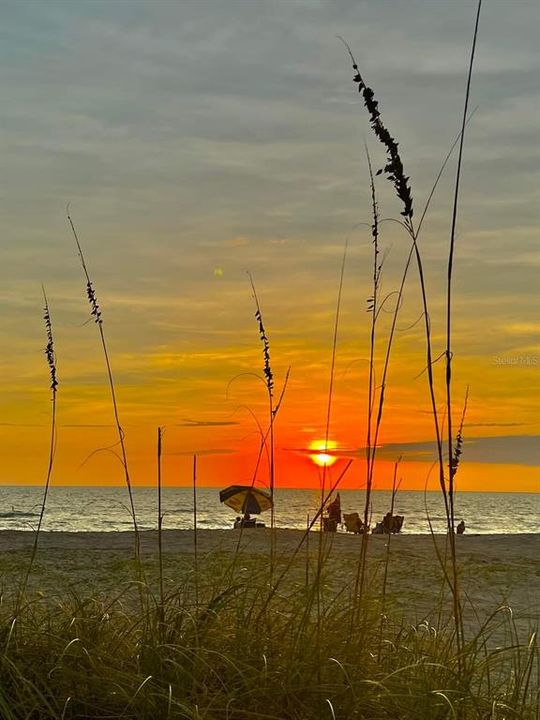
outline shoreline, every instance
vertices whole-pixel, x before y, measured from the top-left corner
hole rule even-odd
[[[65,549],[81,547],[115,551],[129,550],[134,544],[135,535],[133,530],[82,531],[42,530],[39,537],[39,547]],[[236,549],[238,542],[256,554],[266,553],[271,532],[269,527],[264,528],[224,529],[197,529],[197,544],[211,549],[216,542],[215,549],[225,552]],[[537,546],[540,558],[540,533],[467,533],[456,536],[458,551],[477,551],[497,545],[523,550],[523,544]],[[400,533],[392,536],[369,533],[369,541],[375,548],[385,546],[389,538],[394,548],[433,547],[434,542],[443,546],[447,533]],[[165,553],[172,551],[188,553],[193,549],[195,534],[194,529],[162,529],[163,548]],[[35,530],[5,530],[0,530],[0,553],[31,547],[35,538]],[[323,533],[324,541],[347,554],[360,546],[362,535],[340,531],[335,533]],[[275,528],[274,535],[278,552],[281,544],[283,552],[289,552],[300,543],[306,534],[305,530],[289,528]],[[142,550],[150,552],[157,551],[157,529],[145,529],[138,532]],[[321,531],[313,529],[309,531],[309,541],[319,537]]]
[[[134,541],[134,529],[126,530],[42,530],[40,532],[40,543],[62,538],[83,538],[87,540],[114,539],[126,545]],[[237,541],[239,536],[249,537],[257,548],[259,538],[267,538],[270,534],[270,527],[260,528],[245,528],[241,531],[233,528],[197,528],[197,537],[207,539],[218,536],[226,538],[229,536]],[[468,539],[474,539],[475,544],[479,539],[487,542],[505,539],[540,540],[540,532],[502,533],[475,533],[467,531],[462,535],[456,535],[456,541],[466,543]],[[391,535],[369,533],[370,540],[381,542],[391,537],[392,541],[400,542],[410,540],[421,542],[435,539],[439,541],[447,537],[447,533],[439,532],[409,533],[405,532]],[[9,550],[12,543],[17,545],[19,540],[35,537],[35,529],[0,529],[0,550]],[[181,544],[190,537],[193,539],[195,532],[193,528],[163,528],[162,537]],[[300,538],[306,534],[306,529],[278,527],[273,530],[276,538]],[[347,537],[346,541],[359,542],[362,536],[342,530],[332,533],[324,533],[324,537],[336,540],[340,543]],[[144,528],[138,531],[139,537],[157,543],[157,530]],[[320,532],[317,525],[309,531],[309,537],[318,537]]]

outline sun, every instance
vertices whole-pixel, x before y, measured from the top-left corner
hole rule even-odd
[[[310,453],[309,457],[315,464],[321,467],[327,467],[332,465],[337,461],[337,457],[328,452],[329,450],[333,450],[337,448],[337,442],[329,440],[326,442],[323,440],[315,440],[310,443],[309,448],[319,452]]]

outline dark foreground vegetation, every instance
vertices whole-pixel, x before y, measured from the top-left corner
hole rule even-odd
[[[538,692],[539,661],[535,635],[520,634],[508,608],[466,630],[465,647],[457,656],[454,623],[447,618],[443,599],[426,620],[415,623],[401,621],[384,587],[386,561],[369,578],[361,598],[354,595],[354,582],[336,587],[325,564],[319,574],[315,547],[309,567],[300,556],[292,566],[286,558],[277,559],[271,581],[269,563],[264,556],[214,554],[199,558],[198,567],[183,562],[175,587],[169,583],[161,600],[158,567],[151,582],[120,584],[116,596],[77,591],[41,596],[32,590],[15,620],[10,600],[4,600],[0,629],[0,716],[4,720],[119,718],[157,720],[162,718],[304,720],[319,718],[466,720],[537,719],[540,715]],[[172,560],[167,560],[166,573],[173,571]]]

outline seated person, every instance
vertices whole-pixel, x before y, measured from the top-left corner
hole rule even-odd
[[[464,520],[461,520],[457,526],[456,530],[457,532],[457,534],[463,534],[465,531],[465,524]]]
[[[341,508],[340,493],[337,494],[333,502],[328,505],[327,510],[328,517],[334,521],[335,521],[336,525],[341,523]]]
[[[242,527],[246,528],[247,527],[256,527],[256,519],[251,517],[250,513],[246,512],[243,517],[241,521],[241,523]]]
[[[331,517],[323,517],[323,531],[328,532],[337,532],[337,522],[335,518]]]

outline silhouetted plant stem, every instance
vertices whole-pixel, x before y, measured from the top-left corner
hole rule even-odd
[[[193,454],[192,477],[193,499],[193,514],[194,532],[193,536],[194,550],[195,591],[195,599],[196,609],[199,605],[199,580],[198,573],[199,575],[198,558],[198,534],[197,501],[197,455]]]
[[[472,77],[477,41],[482,0],[478,0],[472,44],[470,55],[464,103],[455,182],[447,270],[446,327],[446,374],[445,372],[448,443],[448,486],[450,517],[449,530],[454,586],[454,613],[460,626],[461,644],[464,644],[464,630],[458,586],[459,583],[455,542],[455,507],[454,476],[457,469],[454,452],[452,405],[452,290],[456,230],[458,215],[460,186],[465,135]]]
[[[371,317],[369,347],[368,391],[367,404],[366,462],[366,494],[364,508],[364,531],[362,535],[360,560],[358,564],[355,582],[354,597],[358,599],[359,608],[365,577],[367,550],[369,535],[368,531],[369,523],[369,515],[373,482],[373,464],[375,455],[372,448],[372,419],[375,397],[374,379],[375,375],[374,369],[376,336],[376,326],[379,308],[379,288],[382,265],[379,259],[379,213],[372,164],[368,148],[365,144],[365,149],[370,181],[370,186],[372,209],[372,219],[371,230],[373,251],[372,256],[372,294],[368,301],[368,311]],[[351,618],[352,623],[355,618]]]
[[[160,427],[157,428],[157,523],[158,545],[159,579],[160,601],[160,617],[161,629],[163,631],[165,599],[163,569],[163,553],[162,530],[163,519],[162,504],[162,443],[163,429]]]
[[[397,143],[382,121],[381,114],[372,89],[367,86],[359,71],[358,66],[350,48],[344,40],[340,38],[349,53],[355,73],[354,80],[363,99],[368,112],[372,129],[378,139],[385,148],[387,155],[387,165],[376,174],[384,174],[393,185],[397,195],[404,207],[400,214],[404,217],[403,224],[410,237],[413,244],[413,251],[417,265],[423,310],[426,345],[426,359],[428,383],[436,439],[437,453],[439,464],[439,481],[448,517],[449,513],[447,492],[444,475],[444,463],[442,449],[442,442],[436,402],[433,375],[433,362],[431,344],[431,330],[427,295],[423,264],[417,241],[417,236],[412,219],[413,215],[413,199],[408,176],[406,176]]]
[[[41,530],[43,523],[52,475],[56,448],[57,428],[56,416],[57,412],[57,397],[58,381],[54,341],[51,316],[48,301],[44,287],[42,287],[44,306],[44,313],[43,317],[45,325],[47,343],[44,351],[49,369],[50,379],[51,418],[48,464],[39,516],[30,558],[21,587],[18,594],[15,610],[15,619],[18,615],[26,592],[30,574],[36,558]]]
[[[274,500],[275,478],[274,439],[274,425],[275,413],[273,393],[274,389],[274,380],[270,362],[270,347],[262,316],[259,300],[251,273],[247,272],[250,282],[256,307],[256,311],[255,316],[258,323],[260,339],[263,345],[263,370],[268,397],[269,419],[269,455],[270,459],[269,478],[269,486],[272,503],[271,509],[270,548],[270,583],[272,579],[274,565],[275,545],[275,513]]]
[[[390,363],[391,354],[399,313],[401,306],[405,283],[407,278],[414,251],[414,243],[412,243],[404,266],[396,299],[396,304],[388,337],[381,378],[377,413],[371,446],[372,468],[374,468],[375,459],[382,419],[384,405],[386,384]],[[444,159],[433,183],[424,206],[416,232],[416,237],[418,238],[437,187],[452,154],[462,135],[461,130],[455,138]],[[395,221],[403,227],[408,234],[408,227],[401,221]],[[467,118],[468,125],[475,111],[474,109]],[[376,320],[381,309],[380,307],[376,315]],[[384,219],[378,222],[384,223]]]
[[[388,570],[390,558],[390,553],[392,533],[390,533],[387,540],[381,596],[381,610],[379,634],[378,652],[379,660],[382,647],[382,640],[386,609],[387,582],[388,578]],[[401,461],[401,456],[394,464],[394,465],[390,511],[390,516],[393,517],[395,505],[395,499],[400,483],[397,482],[397,473],[399,465]]]
[[[339,325],[345,268],[348,245],[346,240],[344,247],[340,271],[333,331],[329,384],[325,421],[325,431],[324,448],[323,452],[327,454],[329,441],[331,417],[335,375],[335,366],[337,350],[337,345]],[[321,513],[320,530],[318,548],[317,579],[319,579],[322,567],[322,559],[324,532],[323,531],[323,518]],[[321,505],[324,503],[326,487],[327,464],[325,463],[322,468],[321,475],[320,499]]]
[[[395,309],[392,315],[392,321],[386,344],[386,348],[380,382],[374,431],[366,449],[370,448],[371,461],[368,470],[368,479],[371,472],[372,479],[375,471],[375,463],[386,395],[385,394],[392,350],[406,281],[415,249],[415,244],[411,241],[411,246],[405,262],[398,290],[396,294],[396,302]],[[455,138],[446,155],[436,176],[424,206],[416,232],[417,239],[418,237],[437,187],[453,152],[457,145],[462,134],[461,130]],[[444,577],[448,582],[449,586],[452,591],[452,580],[443,568]],[[385,300],[383,300],[376,311],[374,318],[376,322]],[[409,230],[403,221],[397,221],[403,228],[409,235]],[[356,590],[358,592],[359,579],[360,575],[358,575]],[[467,119],[467,124],[474,113],[474,110]],[[359,564],[358,573],[362,572],[361,564]],[[368,549],[363,547],[361,552],[365,553]],[[369,509],[369,501],[365,505]],[[384,221],[380,219],[379,224]]]
[[[96,294],[87,267],[84,255],[75,226],[68,210],[67,218],[73,234],[86,281],[86,291],[92,315],[98,328],[100,340],[105,362],[112,403],[114,418],[121,450],[121,461],[124,472],[124,478],[129,497],[130,511],[133,526],[135,542],[135,560],[140,574],[142,572],[140,554],[140,539],[128,462],[124,432],[121,425],[112,369],[105,336],[101,310],[98,304]]]
[[[297,555],[308,538],[311,531],[318,522],[332,495],[340,485],[343,478],[350,468],[354,461],[352,459],[348,461],[336,480],[334,481],[325,497],[323,502],[309,523],[298,544],[289,557],[287,564],[275,582],[272,586],[268,596],[262,606],[261,611],[257,617],[257,620],[263,616],[271,600],[276,593],[281,583],[288,573]]]
[[[431,329],[424,270],[418,243],[418,233],[415,229],[413,221],[413,200],[408,178],[405,174],[397,143],[382,121],[380,112],[372,90],[366,84],[360,73],[355,59],[347,43],[341,38],[350,56],[355,74],[354,78],[369,114],[371,126],[378,139],[385,147],[387,155],[387,165],[376,174],[384,173],[394,186],[396,194],[403,204],[403,209],[401,213],[404,218],[402,224],[411,238],[418,271],[423,311],[426,346],[426,368],[435,434],[439,472],[439,482],[444,502],[451,547],[453,572],[452,591],[454,602],[454,615],[456,631],[456,640],[459,657],[463,644],[462,622],[457,575],[457,566],[453,533],[453,486],[451,498],[446,482],[442,434],[438,416],[434,385]],[[467,121],[469,89],[481,5],[479,0],[467,89],[467,94],[460,136],[460,156],[462,151],[464,132]],[[451,248],[449,264],[449,289],[451,285],[451,273],[458,190],[456,189]],[[451,381],[451,355],[449,339],[447,345],[447,390]],[[447,338],[450,337],[451,321],[447,318]],[[452,445],[452,436],[450,431],[449,436],[450,453]],[[446,403],[450,408],[450,393]],[[420,226],[424,218],[425,212],[420,221]],[[382,386],[381,395],[385,392]]]
[[[385,148],[387,155],[387,165],[376,174],[384,173],[387,178],[394,186],[396,194],[404,206],[400,214],[404,217],[403,224],[411,239],[418,272],[423,311],[426,346],[426,362],[429,392],[432,410],[439,467],[439,482],[444,499],[446,514],[449,519],[448,497],[444,474],[445,467],[442,448],[442,441],[435,395],[430,320],[424,270],[413,221],[413,198],[409,183],[409,177],[405,175],[404,169],[397,143],[382,121],[381,114],[372,89],[367,86],[359,71],[358,66],[350,48],[344,40],[340,38],[349,53],[355,73],[354,80],[363,99],[368,112],[372,129],[378,139]]]
[[[306,529],[307,533],[306,540],[306,555],[305,578],[305,582],[306,594],[309,587],[309,565],[310,561],[309,548],[309,538],[310,516],[307,512],[306,521]]]
[[[273,413],[273,422],[264,432],[256,415],[249,406],[243,406],[251,415],[257,426],[261,440],[251,482],[251,488],[255,485],[257,474],[261,461],[262,455],[265,450],[268,457],[270,468],[270,459],[267,445],[270,432],[272,426],[276,421],[279,412],[284,399],[290,376],[291,366],[288,366],[286,373],[285,378],[278,401],[274,404]],[[244,529],[243,524],[240,527],[235,551],[230,568],[231,579],[233,577],[236,569],[236,563],[240,549]],[[264,382],[260,376],[254,375],[262,382]]]
[[[372,440],[372,467],[374,465],[384,405],[386,383],[390,364],[390,360],[399,312],[401,307],[405,283],[407,278],[414,251],[414,245],[412,242],[403,270],[398,291],[391,326],[387,340],[386,349],[381,378],[377,413],[374,434]],[[432,186],[424,207],[416,232],[418,238],[436,189],[451,156],[460,139],[461,131],[456,137],[443,161]],[[407,226],[401,221],[395,221],[399,224],[408,232]],[[467,124],[475,112],[472,111],[467,120]],[[382,308],[378,309],[377,316]],[[385,222],[381,219],[380,223]]]
[[[325,423],[325,430],[324,453],[327,454],[329,438],[335,375],[335,366],[342,295],[348,243],[346,240],[344,247],[340,271],[336,308],[333,332],[330,374]],[[320,527],[317,558],[317,568],[315,580],[317,617],[317,632],[319,639],[322,631],[321,594],[321,576],[323,565],[323,553],[326,536],[324,531],[323,514],[321,510],[320,519]],[[322,509],[325,503],[325,495],[327,466],[325,462],[321,474],[321,489],[320,500]],[[318,667],[322,666],[320,661]],[[317,646],[320,647],[320,641]]]

